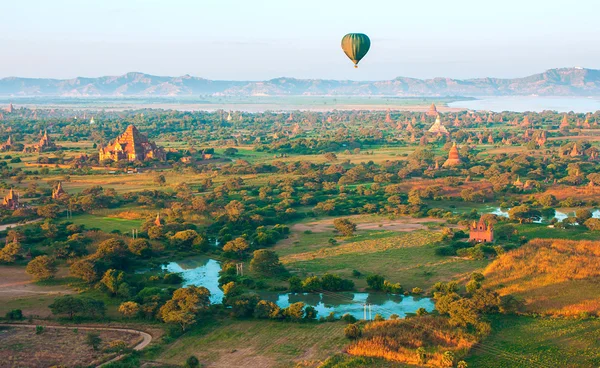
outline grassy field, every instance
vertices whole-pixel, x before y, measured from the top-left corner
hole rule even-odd
[[[313,236],[319,237],[320,241],[326,241],[327,236],[320,236],[327,233],[305,235],[310,239],[298,244],[299,248],[315,250],[302,253],[288,254],[281,258],[289,269],[303,275],[332,272],[354,280],[358,288],[366,287],[365,277],[356,278],[352,274],[352,270],[357,270],[364,275],[380,274],[393,282],[399,282],[406,288],[419,287],[427,290],[436,282],[464,278],[474,271],[483,269],[487,264],[487,260],[476,261],[457,258],[439,256],[435,254],[436,245],[432,244],[439,237],[438,233],[423,231],[409,233],[397,233],[378,239],[362,240],[321,248],[313,245],[310,240]]]
[[[519,316],[495,316],[491,319],[492,325],[492,332],[484,342],[482,348],[475,348],[467,361],[470,367],[502,368],[509,367],[513,368],[546,367],[600,367],[600,320],[595,319],[589,320],[557,319],[534,318]],[[498,349],[506,353],[493,353],[487,347]]]
[[[210,323],[185,335],[166,347],[154,360],[164,363],[182,365],[190,355],[195,355],[200,360],[204,367],[289,367],[299,363],[306,367],[315,367],[331,355],[341,352],[348,342],[344,335],[343,330],[346,325],[342,322],[326,323],[292,323],[273,321],[251,320],[228,320]]]
[[[143,220],[135,219],[125,219],[113,217],[100,216],[89,214],[81,214],[83,215],[78,215],[68,220],[77,224],[84,225],[86,229],[98,228],[103,231],[109,233],[114,230],[118,230],[125,234],[130,233],[132,229],[139,229],[143,222]]]
[[[593,232],[582,226],[574,226],[566,229],[550,228],[543,224],[524,224],[517,226],[519,236],[523,236],[529,239],[540,238],[550,238],[576,240],[600,240],[600,232]]]

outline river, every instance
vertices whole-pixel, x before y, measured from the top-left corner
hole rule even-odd
[[[507,111],[520,112],[525,112],[529,111],[536,112],[549,111],[582,113],[595,112],[600,110],[600,97],[549,97],[527,96],[511,96],[509,97],[491,97],[474,100],[464,101],[459,101],[448,103],[448,106],[452,108],[464,108],[472,110],[499,112]]]

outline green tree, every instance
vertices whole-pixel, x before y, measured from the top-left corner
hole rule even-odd
[[[47,205],[39,206],[37,209],[37,214],[42,217],[49,219],[53,219],[57,217],[60,209],[58,205],[56,204],[49,204]]]
[[[600,231],[600,219],[592,218],[590,218],[584,222],[584,225],[591,231]]]
[[[74,276],[83,280],[88,283],[92,283],[98,280],[99,276],[96,267],[95,263],[90,259],[80,259],[72,264],[70,267],[70,273]]]
[[[285,270],[282,264],[280,263],[279,258],[275,252],[268,250],[263,249],[254,251],[253,258],[250,263],[250,270],[262,276],[274,276],[284,274]]]
[[[124,272],[113,269],[108,269],[105,273],[100,281],[100,282],[114,297],[119,292],[119,288],[124,282]]]
[[[184,249],[187,248],[191,248],[199,235],[195,230],[184,230],[175,233],[170,239],[171,244],[176,247]]]
[[[90,332],[86,335],[86,339],[85,341],[87,345],[93,348],[93,350],[97,351],[101,345],[102,341],[100,337],[97,333]]]
[[[509,210],[509,219],[517,221],[521,224],[525,222],[527,223],[539,220],[541,217],[540,211],[532,209],[526,205],[519,205],[521,206],[516,206]]]
[[[112,238],[104,241],[99,244],[94,255],[95,258],[101,259],[110,262],[114,264],[118,264],[122,262],[126,257],[128,251],[123,241],[119,239]]]
[[[283,313],[286,318],[292,321],[297,322],[303,319],[304,315],[304,310],[305,304],[301,302],[297,302],[290,305],[286,308],[285,308]]]
[[[53,258],[43,255],[45,256],[39,256],[30,261],[27,266],[26,271],[28,274],[32,275],[34,279],[38,281],[45,280],[49,280],[54,278],[57,272],[56,262]]]
[[[233,253],[237,255],[238,257],[242,257],[245,251],[249,250],[249,245],[245,238],[241,238],[243,237],[239,237],[226,243],[223,247],[223,251],[229,253]]]
[[[124,316],[130,318],[137,316],[140,312],[141,309],[139,304],[135,302],[131,301],[128,301],[121,304],[118,309],[119,313],[120,313]]]
[[[577,221],[580,225],[584,225],[587,220],[591,218],[592,218],[592,213],[590,210],[586,209],[579,209],[575,211],[575,216],[577,220]]]
[[[354,340],[358,339],[361,335],[362,334],[360,328],[357,324],[350,324],[345,327],[344,332],[345,336],[349,339]]]
[[[14,262],[21,251],[21,244],[16,241],[14,241],[7,244],[1,249],[0,250],[0,262],[9,263],[10,263]]]
[[[380,275],[369,275],[366,280],[368,285],[370,289],[377,291],[379,291],[383,290],[385,281],[384,277]]]
[[[200,363],[198,359],[194,356],[193,355],[187,358],[185,363],[184,368],[198,368],[200,367]]]
[[[189,286],[189,287],[177,289],[173,294],[172,298],[161,307],[159,313],[161,319],[166,323],[176,323],[185,331],[188,326],[194,324],[198,315],[209,307],[210,303],[210,294],[209,290],[203,287]]]
[[[239,220],[243,215],[245,210],[245,206],[239,201],[235,200],[234,199],[225,206],[225,210],[228,217],[231,222],[235,222]]]
[[[254,317],[261,319],[274,319],[279,315],[280,309],[275,303],[269,301],[261,300],[256,304],[254,311]]]
[[[83,303],[81,299],[69,295],[61,296],[54,299],[53,303],[49,305],[51,312],[56,315],[64,314],[68,315],[70,319],[73,319],[74,315],[82,311],[83,307]]]
[[[352,236],[353,234],[356,230],[356,224],[352,222],[348,219],[339,219],[339,218],[334,220],[333,224],[334,224],[335,229],[345,236]]]
[[[150,255],[151,253],[151,246],[149,242],[145,239],[135,239],[131,241],[130,241],[128,245],[128,248],[131,253],[142,257],[146,257]]]

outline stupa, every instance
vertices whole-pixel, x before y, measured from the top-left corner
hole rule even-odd
[[[449,152],[448,158],[443,165],[443,167],[450,167],[457,166],[462,164],[456,143],[453,143],[453,144]]]

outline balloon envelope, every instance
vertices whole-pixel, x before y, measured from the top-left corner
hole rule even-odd
[[[360,33],[351,33],[344,36],[341,43],[342,49],[349,59],[355,64],[355,68],[357,68],[359,63],[362,58],[366,55],[370,48],[370,40],[368,36],[364,34]]]

